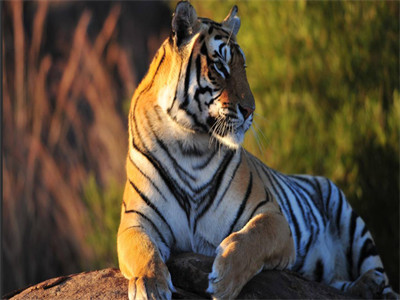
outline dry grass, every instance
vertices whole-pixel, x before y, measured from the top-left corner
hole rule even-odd
[[[86,242],[87,234],[87,208],[81,199],[84,186],[91,174],[96,174],[98,183],[106,185],[111,178],[124,182],[124,162],[127,146],[124,119],[117,109],[118,87],[122,83],[122,94],[128,95],[134,90],[135,80],[127,54],[113,39],[121,8],[116,5],[111,10],[98,35],[93,39],[89,39],[87,30],[92,14],[88,11],[83,12],[74,30],[73,39],[68,58],[64,61],[56,60],[49,54],[39,54],[44,37],[46,19],[51,3],[42,0],[36,3],[33,24],[24,27],[24,5],[20,0],[2,3],[11,29],[3,35],[3,175],[3,249],[4,267],[7,272],[4,284],[5,291],[63,273],[75,272],[89,264],[92,252]],[[32,28],[32,33],[25,32],[25,28]],[[60,74],[60,79],[53,75]]]

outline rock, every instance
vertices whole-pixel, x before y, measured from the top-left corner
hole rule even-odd
[[[26,290],[19,291],[6,295],[5,298],[16,299],[100,299],[127,299],[128,282],[123,276],[118,269],[109,268],[98,271],[87,272],[54,278],[24,289]]]
[[[54,278],[13,293],[3,296],[7,299],[79,299],[127,299],[128,282],[123,276],[118,269],[109,268],[98,271],[87,272]],[[289,299],[309,298],[330,299],[354,299],[354,297],[345,294],[340,291],[317,282],[310,281],[293,272],[272,270],[262,272],[253,278],[243,289],[238,298],[247,299]],[[208,285],[208,274],[211,270],[213,258],[193,253],[178,254],[171,258],[168,265],[177,292],[172,295],[174,299],[189,299],[210,298],[205,292]]]
[[[269,270],[260,273],[248,282],[239,295],[238,299],[355,299],[356,297],[344,293],[336,289],[320,283],[308,280],[296,273],[288,270],[283,271]],[[179,292],[189,291],[195,294],[194,297],[187,295],[181,298],[189,298],[209,297],[204,291],[208,288],[208,275],[211,270],[213,258],[198,254],[186,253],[172,257],[168,263],[168,267],[170,271],[174,285],[180,289]],[[179,294],[174,296],[180,298]]]

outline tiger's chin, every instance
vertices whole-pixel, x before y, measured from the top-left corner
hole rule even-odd
[[[234,132],[230,132],[222,136],[213,132],[212,137],[217,139],[219,143],[226,146],[231,149],[238,149],[243,141],[244,139],[245,130],[242,128],[237,128]]]
[[[247,131],[251,126],[252,118],[248,118],[248,119],[241,123],[236,121],[231,123],[222,118],[208,117],[207,122],[210,127],[211,128],[209,132],[211,136],[210,139],[210,144],[212,144],[214,140],[218,143],[217,144],[223,145],[231,149],[238,149],[244,140],[244,136]]]

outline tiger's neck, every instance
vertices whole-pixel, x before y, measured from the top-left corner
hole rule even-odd
[[[130,158],[139,169],[146,169],[149,164],[161,169],[166,173],[168,178],[172,178],[180,187],[184,186],[189,187],[187,191],[191,199],[196,203],[200,203],[202,198],[195,192],[208,182],[212,182],[213,177],[221,163],[231,160],[241,150],[233,150],[223,145],[219,144],[215,139],[210,141],[210,136],[207,134],[201,134],[188,132],[182,129],[166,115],[158,105],[153,108],[141,112],[143,113],[130,116],[130,139],[129,154]]]
[[[143,127],[147,132],[149,128],[156,133],[156,140],[161,140],[168,144],[176,142],[181,144],[188,148],[197,148],[193,151],[204,151],[208,146],[208,134],[199,134],[185,127],[173,120],[167,112],[171,105],[177,97],[181,72],[182,66],[190,54],[181,52],[179,53],[174,49],[168,38],[162,45],[156,54],[151,64],[148,72],[136,90],[132,99],[129,118],[130,134],[139,139],[138,127]]]
[[[150,66],[149,71],[136,90],[132,100],[129,118],[129,125],[130,135],[129,142],[142,152],[160,152],[160,147],[171,158],[175,160],[179,163],[188,164],[183,162],[183,158],[190,158],[197,163],[191,165],[196,171],[196,164],[200,165],[210,158],[210,155],[218,153],[215,161],[222,157],[227,153],[233,151],[215,140],[211,138],[209,133],[199,133],[193,130],[186,128],[171,118],[167,112],[168,108],[178,95],[177,91],[181,74],[181,68],[189,58],[190,53],[177,53],[167,39],[160,48]]]

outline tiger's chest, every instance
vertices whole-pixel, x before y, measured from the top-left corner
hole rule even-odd
[[[212,152],[201,155],[197,153],[183,153],[178,149],[170,149],[169,154],[159,153],[157,160],[163,162],[164,178],[156,177],[153,179],[155,186],[164,187],[163,191],[167,202],[162,204],[162,210],[171,225],[176,237],[176,242],[172,251],[192,251],[208,255],[214,255],[215,249],[229,233],[231,223],[236,213],[236,208],[240,206],[240,196],[232,190],[232,178],[240,163],[240,155],[234,151],[220,152]],[[155,197],[154,201],[158,201]]]

